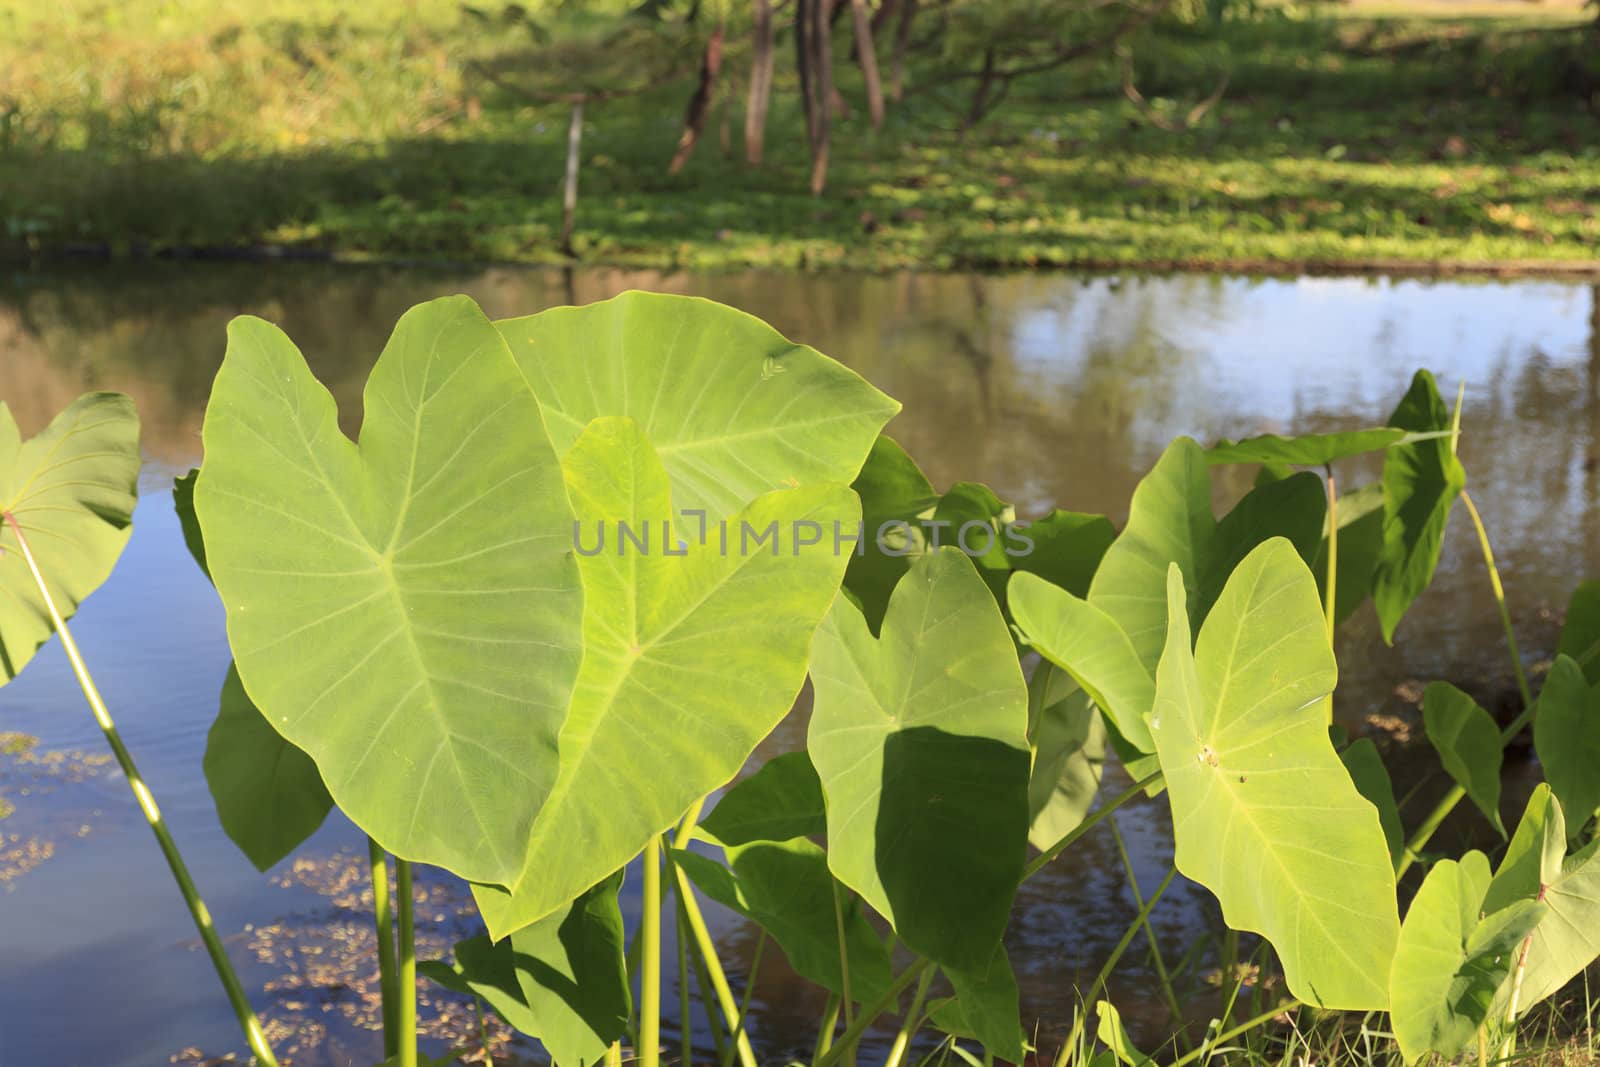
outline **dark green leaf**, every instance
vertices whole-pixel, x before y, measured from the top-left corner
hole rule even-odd
[[[1392,861],[1397,861],[1404,849],[1404,831],[1395,797],[1391,778],[1374,743],[1369,738],[1361,738],[1347,746],[1340,755],[1357,789],[1377,810]]]
[[[752,775],[730,788],[717,802],[711,813],[702,820],[702,827],[725,845],[734,846],[760,840],[773,841],[822,834],[826,827],[826,813],[821,783],[807,753],[799,751],[779,755],[768,761]]]
[[[1591,685],[1576,662],[1566,654],[1559,654],[1540,692],[1534,724],[1535,747],[1547,781],[1568,820],[1575,837],[1600,806],[1600,684]]]
[[[1449,683],[1435,681],[1425,689],[1423,706],[1424,722],[1428,738],[1437,751],[1446,770],[1463,789],[1502,836],[1506,834],[1499,811],[1502,753],[1499,730],[1492,717],[1468,695]]]
[[[1583,669],[1585,676],[1591,685],[1600,684],[1600,581],[1587,581],[1578,586],[1570,599],[1557,650],[1572,658]]]

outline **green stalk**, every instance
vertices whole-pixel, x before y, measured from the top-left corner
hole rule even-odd
[[[853,1021],[852,1015],[853,1007],[847,945],[840,888],[837,878],[831,881],[836,932],[841,966],[841,980],[843,1015],[847,1032]],[[848,1067],[854,1067],[856,1060],[855,1042],[845,1045],[846,1060]]]
[[[483,1009],[482,997],[474,996],[474,1008],[482,1057],[486,1067],[494,1067],[493,1057]]]
[[[824,1011],[823,1019],[820,1026],[812,1060],[814,1065],[830,1050],[837,1025],[840,1011],[840,999],[838,994],[830,993]]]
[[[659,837],[653,834],[644,850],[641,926],[640,1011],[639,1060],[643,1067],[660,1067],[661,961],[661,845]]]
[[[932,969],[924,971],[919,981],[910,1006],[883,1067],[899,1067],[911,1040],[921,1023],[921,1012],[928,988],[935,973]]]
[[[840,1035],[831,1047],[814,1062],[813,1067],[831,1067],[839,1061],[846,1048],[853,1047],[871,1026],[888,1008],[908,986],[932,966],[932,961],[926,957],[919,957],[897,976],[877,999],[856,1015],[855,1021]]]
[[[735,1039],[745,1037],[745,1026],[748,1019],[749,1011],[768,937],[766,930],[762,928],[760,933],[746,980],[744,994],[740,1004],[738,1030],[735,1035]],[[721,1067],[732,1067],[734,1049],[729,1049],[717,1058]],[[686,1056],[685,1064],[690,1062]]]
[[[1173,1021],[1179,1028],[1178,1033],[1182,1035],[1183,1015],[1157,941],[1147,915],[1142,922],[1142,928],[1149,946],[1165,1000]],[[1136,906],[1142,910],[1145,902],[1116,820],[1112,818],[1109,823],[1116,849],[1127,879]]]
[[[716,1061],[721,1064],[726,1054],[728,1045],[721,1013],[718,1008],[708,970],[690,931],[688,947],[690,960],[696,985],[711,1035]],[[684,928],[688,929],[688,922],[681,894],[677,892],[678,882],[674,876],[673,886],[681,923]]]
[[[387,854],[377,842],[368,837],[369,859],[374,901],[374,912],[380,975],[385,1059],[392,1058],[398,1053],[398,987],[396,947],[387,858]]]
[[[675,940],[679,1002],[679,1018],[681,1063],[685,1065],[693,1064],[691,1012],[691,1000],[689,981],[688,947],[683,908],[674,891]]]
[[[211,920],[210,914],[148,788],[120,736],[65,621],[57,607],[18,521],[7,511],[2,518],[11,527],[85,697],[126,778],[166,860],[214,966],[250,1050],[262,1067],[277,1067],[277,1061]]]
[[[736,1044],[741,1067],[758,1067],[752,1047],[740,1023],[741,1015],[707,927],[687,877],[679,866],[674,865],[674,876],[701,961],[706,968],[719,1005],[730,1030],[738,1034]],[[687,846],[704,804],[703,797],[684,816],[674,841],[674,847],[682,848]]]
[[[606,1067],[622,1067],[623,1063],[623,1059],[621,1046],[619,1042],[614,1042],[607,1049],[605,1057],[605,1063]]]
[[[1502,749],[1532,721],[1536,707],[1522,662],[1500,576],[1494,557],[1491,543],[1480,515],[1468,492],[1463,489],[1461,496],[1475,528],[1511,659],[1520,696],[1523,702],[1523,710],[1501,734]],[[1440,801],[1408,841],[1396,870],[1396,879],[1403,877],[1437,829],[1466,794],[1464,788],[1456,784]]]
[[[1326,572],[1325,611],[1328,642],[1331,648],[1334,642],[1336,626],[1337,558],[1338,527],[1336,483],[1332,468],[1330,464],[1324,468],[1326,473],[1328,522],[1328,558]],[[1334,720],[1333,695],[1330,691],[1325,701],[1327,724],[1332,725]]]
[[[1183,1067],[1199,1059],[1221,1044],[1249,1031],[1273,1019],[1278,1015],[1300,1006],[1300,1002],[1294,999],[1290,999],[1218,1035],[1198,1048],[1179,1057],[1168,1067]]]
[[[399,964],[397,974],[399,989],[397,1015],[398,1059],[399,1067],[417,1067],[417,993],[415,943],[413,873],[411,862],[396,857],[396,878],[398,913]]]

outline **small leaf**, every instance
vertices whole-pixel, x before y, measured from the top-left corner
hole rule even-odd
[[[817,633],[811,653],[815,703],[807,744],[828,798],[828,861],[836,876],[887,918],[907,945],[939,962],[972,971],[988,966],[1005,926],[1026,856],[1029,754],[1025,685],[1005,622],[970,560],[953,548],[919,558],[894,591],[879,639],[873,639],[860,612],[841,597]]]
[[[1029,787],[1030,843],[1041,851],[1048,848],[1082,823],[1098,793],[1108,742],[1106,728],[1098,710],[1066,673],[1047,661],[1041,662],[1028,682],[1029,702],[1034,761]]]
[[[1600,804],[1600,684],[1591,685],[1576,662],[1565,654],[1559,654],[1540,692],[1534,724],[1534,744],[1548,782],[1564,813],[1569,816],[1572,833],[1578,835]]]
[[[83,600],[108,578],[130,535],[140,467],[139,420],[131,399],[116,392],[85,393],[57,415],[44,430],[24,443],[9,408],[0,402],[0,513],[10,513],[22,529],[59,612],[69,621]],[[53,634],[52,622],[10,524],[0,525],[0,687],[15,678]]]
[[[1129,1067],[1156,1067],[1155,1061],[1135,1049],[1116,1008],[1108,1001],[1099,1001],[1096,1006],[1098,1018],[1097,1037],[1101,1043],[1105,1044],[1118,1062]]]
[[[1499,811],[1502,753],[1499,731],[1492,717],[1468,695],[1449,683],[1433,682],[1425,689],[1423,707],[1425,730],[1448,773],[1461,786],[1503,838],[1505,830]]]
[[[887,436],[878,436],[852,488],[860,498],[862,510],[862,541],[853,550],[844,579],[845,588],[855,597],[874,634],[878,632],[893,589],[909,567],[912,557],[924,553],[920,533],[911,527],[919,516],[932,511],[940,497],[921,470],[899,444]]]
[[[1269,434],[1238,441],[1223,440],[1207,451],[1207,459],[1214,464],[1255,463],[1321,467],[1351,456],[1383,450],[1395,445],[1449,435],[1433,433],[1411,434],[1394,426],[1351,431],[1283,437]]]
[[[1405,847],[1404,830],[1393,789],[1392,780],[1374,743],[1368,738],[1361,738],[1346,747],[1340,757],[1359,793],[1376,808],[1392,861],[1398,861]]]
[[[1456,457],[1448,435],[1390,448],[1385,454],[1382,482],[1384,495],[1383,549],[1373,576],[1373,597],[1386,641],[1392,643],[1395,629],[1416,598],[1429,586],[1438,563],[1449,512],[1466,483],[1466,472]],[[1389,420],[1391,426],[1419,433],[1448,431],[1452,418],[1429,371],[1419,370],[1409,390]]]
[[[194,508],[193,500],[195,483],[199,473],[198,469],[191,469],[188,473],[175,479],[173,487],[173,500],[186,546],[199,569],[210,579],[210,572],[207,564],[203,536]]]
[[[956,995],[935,1014],[934,1023],[948,1033],[977,1041],[996,1060],[1009,1063],[1023,1063],[1025,1052],[1025,1036],[1021,1026],[1020,994],[1011,964],[1002,945],[985,971],[976,973],[944,968]]]
[[[222,825],[228,836],[260,871],[266,871],[286,857],[319,829],[334,804],[313,761],[274,730],[246,695],[235,668],[231,663],[220,696],[219,715],[209,731],[203,763],[205,776]]]
[[[781,754],[767,761],[752,775],[730,788],[701,823],[702,828],[726,846],[736,846],[759,840],[780,841],[825,833],[826,813],[821,783],[807,753],[800,751]]]
[[[1586,581],[1577,588],[1570,599],[1558,646],[1558,652],[1572,658],[1583,670],[1586,678],[1591,685],[1600,685],[1600,581]]]
[[[1483,899],[1490,881],[1488,861],[1481,852],[1469,852],[1460,863],[1443,859],[1430,870],[1409,909],[1400,934],[1390,978],[1392,1026],[1406,1063],[1412,1063],[1431,1050],[1451,1060],[1467,1043],[1488,1016],[1496,993],[1514,966],[1518,948],[1543,916],[1545,905],[1524,900],[1480,920]]]
[[[1533,790],[1522,817],[1492,880],[1484,902],[1485,913],[1501,911],[1517,899],[1538,897],[1543,887],[1559,879],[1567,845],[1566,822],[1562,808],[1546,783],[1540,783]]]
[[[1352,1011],[1387,1007],[1387,976],[1399,927],[1393,870],[1377,812],[1358,792],[1330,743],[1320,705],[1335,683],[1337,673],[1313,579],[1289,542],[1276,538],[1253,551],[1229,580],[1192,649],[1182,575],[1174,563],[1169,572],[1169,634],[1158,672],[1153,730],[1171,798],[1178,869],[1216,893],[1229,927],[1263,933],[1283,961],[1289,991],[1305,1002]]]

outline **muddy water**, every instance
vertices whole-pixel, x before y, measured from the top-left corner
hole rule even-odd
[[[357,425],[360,385],[393,320],[411,303],[446,292],[467,291],[496,317],[640,287],[710,296],[746,309],[852,366],[906,404],[891,430],[938,482],[985,480],[1026,513],[1056,505],[1123,517],[1133,484],[1174,434],[1213,437],[1350,428],[1380,423],[1418,365],[1436,370],[1447,393],[1466,382],[1464,459],[1499,555],[1527,660],[1536,668],[1551,653],[1566,597],[1581,577],[1600,575],[1600,311],[1590,288],[1548,283],[1473,284],[1344,279],[1149,278],[579,274],[237,265],[0,276],[0,393],[30,432],[85,388],[117,388],[135,396],[145,421],[146,475],[134,535],[120,569],[81,612],[77,635],[260,1003],[300,1065],[376,1062],[372,973],[353,828],[335,817],[295,860],[261,877],[235,851],[219,830],[198,768],[228,656],[215,597],[187,558],[170,508],[170,478],[198,460],[200,415],[231,315],[247,311],[276,319],[295,337]],[[122,781],[95,759],[102,746],[58,648],[0,693],[0,729],[38,737],[34,749],[0,758],[0,863],[0,1064],[145,1065],[226,1052],[238,1044],[226,1006]],[[1340,632],[1340,719],[1389,745],[1417,733],[1419,683],[1447,677],[1496,706],[1512,702],[1509,669],[1474,541],[1459,513],[1449,534],[1441,576],[1388,648],[1367,609]],[[1009,934],[1029,1020],[1050,1036],[1070,1025],[1074,985],[1086,986],[1136,910],[1110,833],[1098,832],[1024,890]],[[1178,881],[1152,918],[1168,966],[1185,965],[1186,1008],[1201,1021],[1215,1010],[1216,914],[1208,893]],[[808,1053],[822,1002],[768,953],[757,984],[755,1037],[766,1059]],[[1171,839],[1160,804],[1129,809],[1118,823],[1144,893],[1160,882]],[[1160,1034],[1167,1020],[1140,940],[1111,987],[1144,1036]],[[451,885],[436,881],[424,912],[427,944],[441,948],[473,925]],[[1439,787],[1428,760],[1397,753],[1393,762],[1413,820]],[[756,949],[756,933],[724,914],[715,919],[724,958],[739,977]],[[470,1009],[444,998],[423,1011],[442,1034],[471,1032]],[[798,713],[763,748],[768,755],[799,744],[804,726]],[[1241,473],[1217,489],[1221,499],[1245,489]],[[1474,832],[1466,818],[1446,834]]]

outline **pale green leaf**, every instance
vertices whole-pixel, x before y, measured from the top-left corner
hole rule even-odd
[[[919,558],[893,592],[879,640],[873,638],[860,612],[841,596],[817,633],[811,653],[815,703],[807,744],[827,796],[829,864],[835,874],[889,920],[906,944],[941,963],[971,971],[987,967],[1005,927],[1027,850],[1029,763],[1025,683],[1004,620],[970,560],[953,548]]]
[[[1563,810],[1547,784],[1541,782],[1533,790],[1514,834],[1497,868],[1484,902],[1484,911],[1491,913],[1502,910],[1518,899],[1537,897],[1544,886],[1554,882],[1560,875],[1567,847],[1566,823]]]
[[[1499,809],[1502,755],[1499,730],[1492,717],[1468,695],[1449,683],[1433,682],[1425,689],[1423,706],[1424,722],[1427,737],[1437,751],[1446,770],[1503,837],[1505,832]]]
[[[1178,869],[1216,893],[1229,927],[1261,933],[1272,943],[1283,963],[1290,992],[1310,1004],[1355,1010],[1387,1007],[1387,976],[1399,927],[1393,872],[1377,810],[1356,790],[1329,739],[1320,703],[1335,685],[1336,668],[1312,577],[1288,541],[1273,539],[1250,554],[1227,583],[1192,652],[1182,576],[1174,563],[1169,574],[1170,631],[1157,674],[1156,704],[1152,724],[1171,799]]]
[[[1131,1067],[1156,1067],[1155,1061],[1135,1048],[1116,1008],[1108,1001],[1100,1001],[1095,1005],[1098,1018],[1097,1039],[1107,1047],[1118,1063]]]
[[[194,491],[209,567],[227,611],[229,639],[245,690],[276,730],[312,757],[339,808],[390,852],[484,882],[511,882],[520,872],[532,819],[556,778],[556,739],[578,668],[582,598],[572,551],[572,520],[556,455],[543,429],[538,406],[499,335],[470,299],[451,297],[421,305],[403,315],[367,381],[359,446],[341,435],[333,399],[283,332],[257,318],[234,319],[204,424],[205,461]]]
[[[11,514],[21,528],[58,610],[69,621],[83,600],[108,578],[130,535],[140,466],[139,421],[131,400],[119,393],[99,392],[81,395],[37,435],[24,442],[9,408],[0,402],[0,513]],[[0,686],[15,678],[53,634],[52,622],[10,523],[0,526]]]
[[[726,548],[715,534],[702,544],[687,531],[682,549],[662,531],[672,514],[667,473],[635,421],[621,417],[596,419],[563,459],[570,496],[584,529],[649,529],[654,549],[579,555],[586,598],[583,664],[560,740],[560,776],[531,828],[525,864],[511,894],[481,885],[474,892],[491,934],[499,937],[560,907],[588,885],[625,864],[698,799],[728,783],[792,706],[805,678],[808,644],[840,584],[846,556],[834,552],[828,537],[810,544],[812,528],[854,527],[860,519],[854,495],[842,485],[815,485],[763,494],[729,520]],[[746,530],[773,534],[761,544],[743,535]]]

